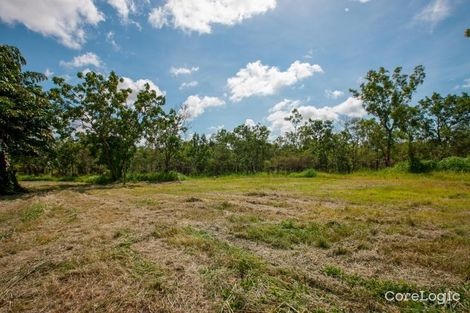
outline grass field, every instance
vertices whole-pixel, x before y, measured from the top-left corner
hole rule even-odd
[[[0,312],[344,312],[470,312],[470,174],[437,173],[425,175],[370,173],[346,176],[322,174],[314,178],[270,176],[203,178],[171,183],[100,186],[60,182],[23,182],[32,192],[23,196],[0,198]],[[385,292],[416,292],[422,290],[435,293],[450,290],[461,293],[461,301],[453,307],[421,302],[389,302],[384,299]]]

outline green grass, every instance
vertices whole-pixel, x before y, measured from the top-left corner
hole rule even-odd
[[[20,218],[22,222],[30,222],[35,220],[39,218],[44,214],[45,210],[45,205],[41,204],[34,204],[24,210]]]
[[[236,222],[232,229],[237,236],[245,239],[259,241],[267,243],[276,248],[287,249],[299,244],[314,245],[323,249],[328,249],[332,242],[336,242],[353,234],[353,229],[347,225],[336,222],[330,222],[323,225],[316,223],[300,223],[290,220],[285,220],[279,223],[255,223],[251,223],[250,219],[246,224],[244,220]]]

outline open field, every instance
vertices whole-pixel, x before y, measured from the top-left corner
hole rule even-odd
[[[321,175],[315,178],[300,178],[273,176],[231,177],[191,179],[177,183],[95,186],[77,183],[43,182],[23,182],[32,192],[23,196],[0,198],[0,312],[313,312],[437,312],[446,311],[464,312],[470,310],[470,174],[435,173],[431,175],[387,174]],[[414,302],[393,303],[385,301],[384,293],[389,290],[396,292],[438,292],[451,290],[461,293],[462,300],[453,308]]]

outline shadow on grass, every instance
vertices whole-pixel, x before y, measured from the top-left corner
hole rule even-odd
[[[20,199],[26,200],[39,195],[44,195],[52,192],[68,190],[74,191],[80,193],[84,193],[91,190],[110,189],[119,188],[123,188],[123,187],[131,189],[137,187],[136,185],[117,183],[112,183],[104,185],[93,184],[87,183],[71,183],[49,182],[46,181],[44,185],[35,186],[29,187],[31,186],[26,187],[22,186],[25,190],[24,192],[10,195],[0,195],[0,201],[10,201]]]

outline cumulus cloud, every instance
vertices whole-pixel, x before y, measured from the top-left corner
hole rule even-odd
[[[184,67],[171,67],[170,71],[171,75],[175,76],[184,75],[188,75],[199,70],[199,67],[190,67],[192,68]]]
[[[102,66],[102,62],[99,57],[95,54],[91,52],[89,52],[82,55],[74,57],[71,61],[65,62],[67,61],[60,61],[61,66],[77,68],[88,66],[90,65],[98,68]]]
[[[32,1],[28,0],[2,0],[0,3],[0,20],[6,23],[11,24],[20,23],[25,25],[28,29],[46,36],[51,36],[56,38],[64,45],[70,48],[78,49],[86,40],[86,36],[85,25],[95,25],[104,20],[104,14],[97,9],[92,0],[36,0]]]
[[[269,112],[270,112],[266,119],[270,124],[270,128],[274,131],[279,131],[281,134],[292,130],[293,128],[291,123],[285,119],[290,116],[293,109],[297,109],[305,121],[309,119],[318,120],[337,120],[343,117],[347,117],[356,118],[364,116],[367,114],[362,105],[362,101],[356,98],[350,97],[345,101],[335,106],[330,107],[326,106],[318,108],[313,106],[303,105],[301,101],[285,99],[272,107]]]
[[[256,126],[256,121],[255,123],[253,119],[246,119],[244,123],[244,125],[245,125],[251,128]]]
[[[191,81],[189,82],[184,82],[180,85],[179,90],[187,89],[192,88],[198,86],[199,83],[196,81]]]
[[[133,79],[127,77],[123,77],[123,82],[120,83],[119,86],[120,89],[128,89],[128,88],[132,90],[131,94],[128,97],[128,104],[132,104],[133,103],[137,100],[137,96],[139,92],[145,88],[145,84],[149,84],[151,90],[154,90],[158,96],[165,96],[165,92],[163,91],[150,80],[146,79],[139,79],[134,81]]]
[[[230,99],[235,102],[242,100],[244,98],[256,95],[272,95],[276,93],[282,88],[286,86],[290,86],[306,78],[311,76],[315,73],[323,73],[322,68],[316,64],[302,63],[299,61],[295,61],[286,71],[282,72],[276,67],[271,67],[264,65],[259,60],[255,62],[247,64],[247,66],[239,71],[235,76],[227,80],[227,84],[231,94]]]
[[[420,13],[415,16],[416,20],[429,23],[433,26],[439,22],[443,20],[449,16],[451,12],[451,2],[448,0],[434,0],[426,6],[423,9]]]
[[[205,96],[201,98],[199,95],[193,95],[189,96],[183,104],[183,107],[181,112],[189,121],[199,116],[204,113],[207,108],[212,107],[216,107],[224,105],[225,101],[222,100],[217,97],[211,97]]]
[[[339,90],[325,90],[325,94],[327,98],[333,99],[337,99],[343,96],[344,94],[345,93]]]
[[[136,6],[134,1],[132,0],[107,0],[108,4],[110,5],[116,10],[123,21],[124,22],[128,22],[129,20],[129,14],[131,13],[135,13],[136,11]]]
[[[148,21],[156,28],[161,28],[166,25],[170,25],[174,27],[188,32],[211,33],[213,24],[218,24],[230,26],[241,22],[256,15],[262,14],[276,7],[276,0],[200,0],[196,1],[192,0],[166,0],[164,5],[153,9],[149,15]]]

